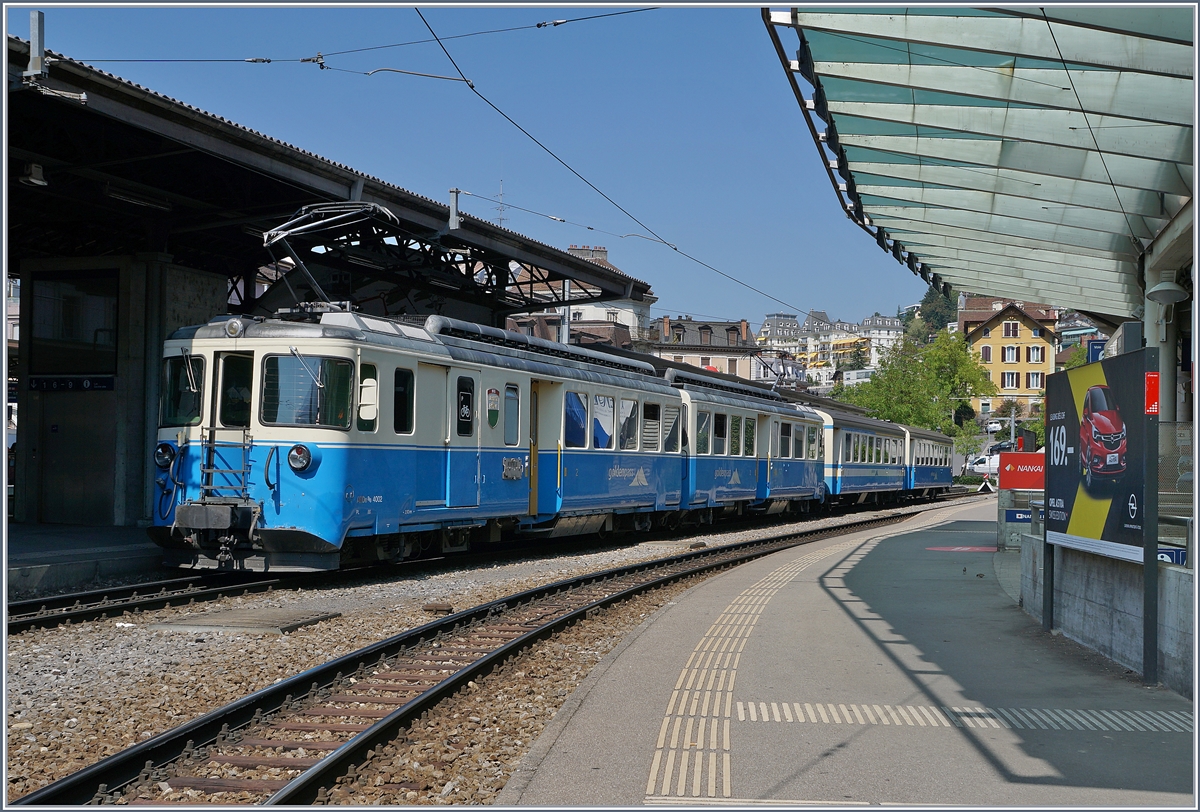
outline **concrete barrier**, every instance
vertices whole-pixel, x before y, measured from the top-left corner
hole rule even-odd
[[[1096,555],[1064,547],[1053,547],[1055,580],[1054,611],[1055,627],[1068,637],[1137,672],[1142,673],[1143,593],[1144,583],[1142,565],[1135,563]],[[1193,569],[1157,561],[1159,572],[1158,639],[1158,674],[1162,684],[1189,699],[1193,699],[1194,627],[1193,598],[1195,586]],[[1040,621],[1042,614],[1043,538],[1027,535],[1021,535],[1021,604],[1026,612]]]

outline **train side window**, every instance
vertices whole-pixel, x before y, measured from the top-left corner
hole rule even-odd
[[[707,411],[697,411],[697,429],[696,448],[695,453],[698,455],[706,455],[710,453],[711,421],[711,413]]]
[[[842,453],[843,461],[848,462],[852,460],[852,435],[842,433],[843,445],[843,449]]]
[[[563,438],[564,446],[568,448],[586,448],[587,440],[587,401],[584,394],[569,391],[564,394],[564,403]]]
[[[770,433],[769,456],[777,459],[780,455],[780,425],[778,421],[771,420]]]
[[[756,424],[756,419],[752,417],[748,417],[745,421],[745,434],[743,448],[743,452],[745,456],[755,456],[755,450]]]
[[[221,386],[219,415],[221,424],[228,427],[250,427],[251,394],[251,385],[253,369],[253,356],[237,355],[227,355],[222,358]]]
[[[780,425],[780,438],[779,457],[786,459],[792,457],[792,424],[784,422]]]
[[[515,446],[519,444],[519,424],[520,408],[519,389],[516,384],[507,384],[505,388],[504,401],[504,442],[506,446]]]
[[[726,414],[718,413],[714,415],[713,428],[713,455],[724,455],[726,450],[726,440],[728,428],[728,417]]]
[[[814,426],[806,426],[807,440],[807,455],[808,459],[818,459],[818,429]]]
[[[360,392],[362,389],[362,383],[368,381],[377,381],[377,369],[375,365],[364,363],[360,365]],[[377,424],[377,418],[366,420],[359,416],[355,418],[358,431],[363,432],[375,432]]]
[[[414,372],[404,368],[396,368],[394,376],[393,416],[394,432],[398,434],[411,434],[414,429]]]
[[[733,456],[741,456],[741,450],[742,416],[732,415],[730,418],[729,435],[729,453]]]
[[[638,442],[638,401],[623,399],[620,402],[620,416],[619,447],[623,450],[636,450]]]
[[[643,408],[642,437],[642,450],[654,452],[659,450],[660,430],[660,405],[653,403],[644,403]]]
[[[475,382],[473,378],[466,376],[459,376],[457,383],[457,410],[456,415],[458,436],[465,437],[473,436],[475,408],[474,399]]]
[[[679,423],[680,409],[675,406],[666,406],[662,409],[664,430],[664,451],[671,453],[678,453],[680,440],[680,427]]]
[[[593,395],[593,449],[609,449],[613,448],[614,438],[615,398],[607,395]]]

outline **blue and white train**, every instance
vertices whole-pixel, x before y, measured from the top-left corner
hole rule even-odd
[[[650,363],[437,316],[429,317],[423,327],[328,307],[307,307],[272,318],[225,316],[177,331],[165,342],[152,536],[173,566],[283,572],[323,570],[462,550],[522,534],[552,537],[579,533],[644,531],[750,512],[803,512],[828,503],[886,501],[938,494],[950,486],[950,439],[942,435],[837,412],[799,406],[770,391],[702,373],[669,369],[660,375]]]

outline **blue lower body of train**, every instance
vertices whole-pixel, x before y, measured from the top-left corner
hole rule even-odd
[[[712,516],[714,510],[786,504],[824,498],[820,461],[768,461],[750,457],[710,457],[595,450],[540,449],[534,460],[527,447],[480,448],[466,447],[371,446],[305,442],[311,460],[303,470],[294,470],[287,457],[296,443],[213,446],[168,443],[177,453],[170,467],[157,469],[152,538],[165,549],[168,563],[183,567],[283,571],[329,570],[353,564],[410,558],[432,548],[440,553],[467,549],[472,542],[496,541],[515,532],[560,535],[615,529],[646,530],[663,517]]]

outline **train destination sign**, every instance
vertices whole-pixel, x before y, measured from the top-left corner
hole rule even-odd
[[[1157,368],[1156,350],[1141,350],[1048,376],[1046,392],[1045,529],[1048,543],[1142,563],[1146,522],[1145,461],[1151,454],[1157,463],[1157,415],[1148,409],[1146,370]]]

